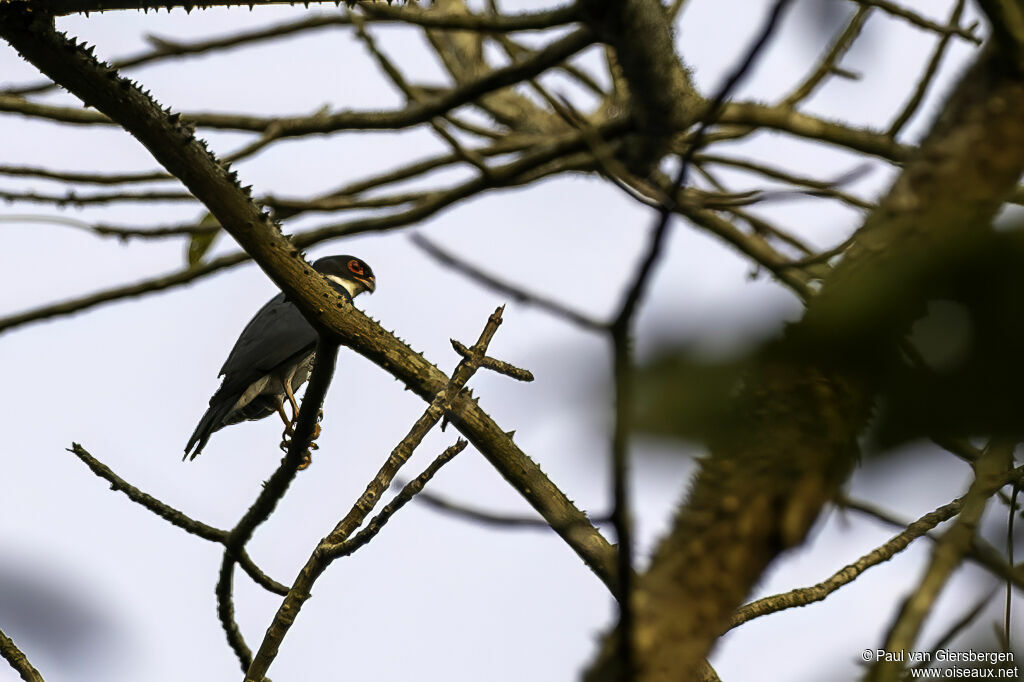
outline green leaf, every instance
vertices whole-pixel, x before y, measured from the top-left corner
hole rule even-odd
[[[186,256],[188,267],[194,267],[198,265],[214,243],[221,230],[213,230],[193,233],[188,245]],[[219,223],[215,217],[210,213],[206,213],[204,217],[198,223],[200,227],[220,227]]]

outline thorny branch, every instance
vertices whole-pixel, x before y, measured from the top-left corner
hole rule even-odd
[[[619,413],[614,441],[618,566],[605,540],[473,401],[458,396],[457,372],[449,379],[355,311],[332,309],[323,286],[303,282],[295,250],[345,235],[404,227],[487,190],[522,185],[565,172],[599,171],[648,204],[664,206],[738,249],[808,302],[815,294],[808,282],[830,272],[833,256],[863,260],[856,235],[833,249],[811,252],[784,230],[745,211],[723,187],[699,195],[679,187],[690,160],[711,178],[705,163],[741,169],[801,192],[870,212],[885,209],[842,190],[843,181],[813,178],[781,170],[769,162],[707,153],[700,148],[767,130],[828,144],[900,166],[913,162],[918,150],[896,138],[919,109],[954,38],[980,44],[975,26],[960,26],[965,0],[958,1],[945,25],[884,0],[855,0],[859,8],[800,84],[776,103],[726,101],[729,87],[707,102],[694,88],[687,66],[672,48],[670,23],[684,3],[674,2],[666,15],[654,0],[629,0],[614,8],[583,0],[550,10],[514,15],[466,12],[458,1],[428,11],[365,2],[356,9],[193,42],[151,37],[151,49],[114,61],[115,68],[140,66],[186,55],[204,54],[316,30],[388,23],[419,27],[439,52],[451,48],[465,64],[447,64],[456,85],[443,88],[415,85],[362,33],[382,68],[407,97],[409,105],[397,111],[319,111],[307,116],[269,117],[227,112],[166,115],[125,81],[108,76],[131,100],[120,108],[107,100],[102,67],[44,27],[26,25],[20,15],[25,0],[13,0],[0,8],[0,31],[55,81],[0,89],[0,111],[63,123],[122,126],[136,134],[169,171],[124,173],[62,171],[38,167],[0,166],[0,175],[109,186],[180,178],[204,202],[246,249],[173,273],[0,319],[0,332],[37,320],[72,314],[109,302],[182,285],[254,258],[326,334],[300,417],[311,430],[312,405],[322,400],[338,341],[351,345],[393,373],[431,403],[425,414],[446,413],[620,598],[624,621],[619,632],[627,671],[632,674],[631,556],[624,466],[629,415]],[[246,542],[283,496],[296,471],[291,449],[248,513],[231,532],[211,527],[133,488],[75,443],[70,450],[116,490],[185,531],[225,546],[217,590],[219,619],[248,679],[262,679],[310,585],[335,557],[348,555],[372,537],[466,443],[460,439],[352,538],[405,459],[394,454],[359,502],[311,557],[291,590],[263,574],[245,551]],[[255,205],[243,197],[233,177],[196,149],[190,126],[255,133],[252,139],[224,159],[245,159],[283,141],[356,130],[393,130],[430,124],[452,150],[314,197],[287,198],[265,195]],[[938,36],[935,49],[909,99],[884,133],[810,115],[798,107],[831,77],[852,77],[840,64],[874,10]],[[966,556],[1013,582],[1021,576],[989,546],[963,540],[996,481],[982,471],[997,459],[990,454],[974,458],[980,474],[969,496],[924,516],[882,546],[818,585],[747,604],[733,613],[730,628],[759,615],[819,600],[855,579],[862,571],[893,556],[940,521],[961,514],[952,531],[938,539],[931,571],[893,626],[890,646],[908,648],[949,572]],[[628,409],[629,325],[666,231],[667,210],[617,318],[606,323],[489,274],[417,233],[416,243],[438,260],[485,285],[595,332],[616,334],[618,404]],[[254,661],[233,616],[232,585],[235,562],[265,589],[287,596]],[[167,200],[193,200],[187,191],[115,191],[99,193],[0,190],[0,198],[65,206],[128,200],[144,205]],[[1021,59],[1024,31],[1018,2],[987,0],[979,3],[992,20],[997,44],[1009,61]],[[120,239],[186,237],[217,229],[202,225],[113,226],[57,217],[50,220]],[[561,69],[602,101],[594,111],[567,121],[561,98],[536,78],[552,67]],[[280,220],[310,212],[371,211],[373,215],[308,228],[284,242],[256,209],[258,204]],[[480,174],[450,187],[367,196],[371,192],[451,167],[472,167]],[[606,44],[613,92],[609,94],[568,60],[598,40]],[[35,6],[61,13],[121,8],[164,8],[186,4],[154,1],[47,0]],[[57,82],[80,95],[97,111],[34,101],[27,96],[48,92]],[[574,26],[540,48],[524,48],[505,34]],[[523,371],[456,344],[463,361],[525,379]],[[676,187],[649,167],[670,149],[684,157]],[[28,679],[40,679],[12,642],[0,633],[4,656]],[[505,50],[511,63],[489,69],[482,49],[487,40]],[[193,154],[191,175],[171,158],[172,139]],[[819,490],[799,489],[792,498],[814,498],[798,511],[813,517]],[[508,521],[455,505],[454,511],[485,523]],[[488,123],[471,123],[457,111],[473,108],[486,114]],[[511,88],[526,82],[540,98],[539,104]],[[49,42],[51,55],[39,54],[31,41]],[[448,31],[473,31],[472,38],[454,40]],[[416,437],[395,448],[408,457]],[[753,203],[772,198],[769,191],[751,194]],[[475,143],[463,143],[452,130],[466,131]],[[707,655],[693,649],[688,661]],[[707,628],[716,616],[704,614]]]
[[[322,277],[310,276],[310,268],[276,226],[251,201],[232,173],[220,165],[177,116],[158,108],[152,99],[93,59],[83,48],[30,19],[16,14],[0,22],[0,34],[53,79],[117,119],[150,149],[156,158],[206,204],[215,217],[268,272],[318,329],[370,358],[394,374],[420,395],[433,397],[448,380],[439,370],[342,300]],[[452,405],[450,420],[540,512],[606,583],[613,586],[615,579],[610,550],[605,540],[540,470],[472,400],[459,396]],[[290,457],[267,485],[267,491],[286,487],[291,475]],[[251,532],[236,527],[229,544]],[[253,509],[253,516],[264,519],[263,512]],[[272,503],[277,497],[263,497]],[[303,417],[300,412],[300,436]]]
[[[482,364],[489,344],[502,320],[503,307],[499,307],[489,318],[478,340],[457,366],[446,386],[435,395],[428,407],[393,451],[352,509],[318,545],[299,574],[277,612],[246,674],[246,682],[260,682],[276,656],[282,642],[306,600],[310,597],[313,584],[334,559],[349,552],[340,548],[361,524],[390,485],[400,468],[406,463],[429,430],[449,411],[465,385]],[[451,456],[465,445],[457,444]]]

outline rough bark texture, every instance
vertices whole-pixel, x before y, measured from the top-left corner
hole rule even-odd
[[[421,356],[340,297],[323,277],[317,275],[295,246],[251,199],[249,188],[240,187],[235,172],[217,162],[191,128],[106,65],[98,62],[87,48],[54,31],[52,21],[24,11],[19,7],[0,7],[0,35],[48,77],[117,122],[141,142],[164,167],[182,181],[316,327],[384,368],[428,402],[448,384],[448,377]],[[537,510],[610,588],[614,585],[614,553],[606,540],[540,469],[472,399],[463,397],[453,402],[450,420],[467,438]]]
[[[623,0],[619,3],[602,0],[581,0],[580,5],[583,17],[600,38],[615,50],[615,69],[621,72],[622,80],[629,89],[628,97],[622,100],[628,104],[636,132],[628,141],[625,161],[637,174],[646,175],[651,165],[667,153],[672,135],[690,126],[701,112],[702,101],[675,50],[671,27],[665,16],[665,10],[657,0]]]
[[[1024,172],[1024,77],[988,49],[963,76],[933,128],[879,207],[867,218],[853,246],[809,306],[805,317],[768,351],[746,381],[731,433],[716,439],[668,536],[661,542],[648,572],[640,577],[636,596],[638,679],[648,681],[700,679],[701,663],[737,608],[769,564],[784,549],[799,543],[856,461],[856,439],[867,423],[876,386],[874,380],[893,356],[895,336],[912,318],[922,301],[914,299],[915,288],[902,286],[907,276],[922,275],[928,258],[987,227]],[[620,680],[614,653],[615,637],[609,637],[587,680]]]

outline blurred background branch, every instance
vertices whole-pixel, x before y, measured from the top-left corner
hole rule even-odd
[[[312,554],[290,590],[267,575],[248,555],[247,545],[289,489],[297,469],[301,438],[232,531],[204,524],[132,486],[75,443],[71,451],[114,489],[185,531],[224,546],[216,590],[219,621],[247,679],[262,679],[313,583],[331,561],[364,545],[414,494],[441,510],[494,527],[553,527],[618,598],[621,617],[593,666],[590,679],[715,679],[707,662],[722,632],[756,617],[821,600],[925,536],[936,546],[926,576],[892,626],[887,647],[912,648],[952,571],[969,561],[1018,590],[1021,569],[973,529],[989,499],[1016,505],[1003,491],[1020,431],[1019,305],[1012,300],[1024,259],[1011,203],[1022,203],[1022,12],[1019,1],[955,0],[940,9],[878,0],[821,5],[836,20],[813,31],[815,56],[754,68],[755,48],[737,74],[751,76],[751,87],[704,76],[695,48],[699,2],[631,0],[611,4],[588,0],[506,9],[494,1],[437,0],[428,7],[360,2],[299,12],[219,34],[175,36],[158,25],[133,49],[98,46],[113,68],[155,82],[163,69],[188,70],[295,39],[357,44],[391,100],[295,102],[267,88],[288,115],[227,101],[215,107],[179,96],[182,114],[159,111],[141,83],[116,80],[106,65],[81,56],[61,64],[37,42],[15,34],[29,4],[11,0],[0,5],[0,32],[87,104],[70,100],[53,81],[25,78],[0,86],[0,120],[18,117],[42,140],[49,129],[79,140],[124,128],[138,136],[170,172],[96,161],[82,171],[50,154],[0,165],[0,199],[32,213],[1,216],[4,230],[48,235],[47,225],[72,227],[56,238],[115,237],[135,254],[169,241],[184,247],[181,267],[79,282],[73,293],[21,298],[0,316],[0,335],[152,293],[174,291],[254,260],[311,315],[318,309],[317,285],[298,278],[299,251],[416,226],[412,242],[446,274],[542,312],[590,339],[612,338],[615,362],[607,391],[616,398],[608,442],[610,506],[619,546],[614,549],[567,497],[461,388],[463,368],[480,366],[526,380],[533,374],[456,344],[463,361],[449,377],[359,312],[320,311],[325,338],[350,344],[429,401],[424,432],[398,446],[356,506]],[[495,268],[478,248],[442,233],[432,222],[446,211],[579,175],[597,179],[641,210],[662,208],[662,221],[635,255],[617,251],[580,289],[546,286],[534,265],[560,262],[538,244],[530,257]],[[806,543],[808,530],[833,501],[859,461],[921,439],[935,440],[972,464],[978,474],[969,494],[909,524],[888,509],[847,501],[845,506],[903,529],[820,584],[749,601],[757,583],[785,549]],[[673,216],[685,219],[675,232],[699,233],[807,311],[776,338],[714,360],[670,340],[651,353],[651,331],[639,332],[647,292],[666,290],[655,261],[681,262],[667,226]],[[440,419],[450,419],[542,515],[538,520],[419,490],[466,444],[449,447],[372,520],[367,516],[426,430]],[[638,549],[633,524],[644,494],[631,495],[629,455],[649,435],[707,448],[694,483],[654,550]],[[895,105],[864,120],[828,112],[822,98],[878,76],[887,67],[864,58],[881,21],[898,24],[929,44]],[[255,170],[307,144],[333,145],[415,132],[431,135],[433,147],[379,159],[324,151],[302,159],[323,182],[265,182]],[[236,615],[235,563],[264,589],[286,596],[254,659]],[[31,7],[40,17],[124,9],[194,9],[188,2],[45,0]],[[777,2],[757,6],[767,28],[754,38],[793,42]],[[988,596],[958,613],[937,639],[945,644],[981,618]],[[936,364],[928,343],[952,339],[966,326],[970,337],[952,365]],[[949,63],[974,62],[945,103],[934,101]],[[836,154],[826,172],[801,153],[777,153],[775,144]],[[389,30],[426,51],[435,73],[397,48]],[[458,309],[461,298],[427,285],[416,293]],[[779,206],[804,202],[814,211],[811,229]],[[551,232],[590,220],[581,209],[556,216]],[[560,253],[596,250],[604,237],[595,231]],[[327,385],[321,370],[305,394],[319,407]],[[274,2],[203,4],[268,12]],[[852,215],[852,230],[833,229],[836,210]],[[968,439],[998,438],[998,457]],[[582,296],[611,282],[619,297]],[[692,287],[674,294],[679,307],[701,294]],[[216,240],[226,231],[243,249],[227,251]],[[737,31],[725,53],[748,43]],[[621,222],[641,240],[638,218]],[[303,425],[315,418],[303,402]],[[342,184],[337,166],[353,171]],[[949,519],[951,530],[929,532]],[[198,27],[207,12],[188,17]]]

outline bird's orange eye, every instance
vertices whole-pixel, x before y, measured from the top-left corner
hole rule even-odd
[[[364,275],[364,270],[362,266],[359,261],[353,259],[348,262],[348,267],[351,272],[357,275]]]

